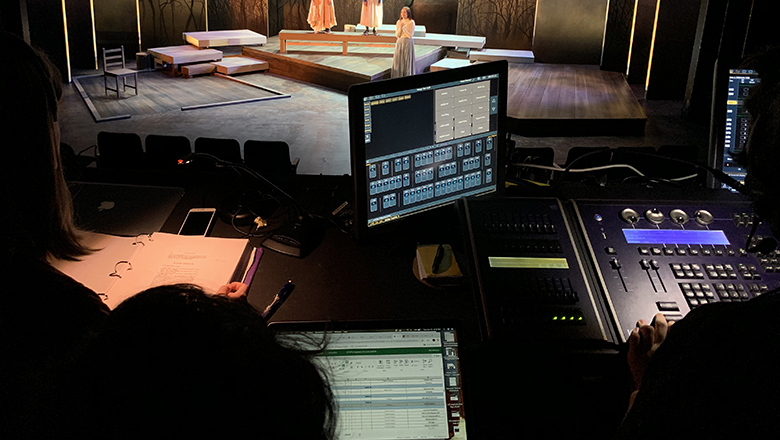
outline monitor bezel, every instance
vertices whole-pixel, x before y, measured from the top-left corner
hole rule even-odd
[[[737,67],[725,68],[716,65],[713,80],[713,88],[710,121],[710,134],[709,145],[707,155],[707,165],[713,169],[724,172],[723,167],[724,162],[726,127],[728,90],[731,78],[734,76],[753,76],[760,80],[760,77],[756,71],[751,69],[741,69]],[[721,189],[722,183],[720,179],[710,173],[707,177],[706,187],[714,189]]]
[[[368,228],[367,199],[364,197],[368,179],[364,170],[366,158],[365,141],[364,143],[363,98],[383,94],[418,88],[424,88],[486,75],[498,74],[499,99],[498,104],[497,138],[495,170],[496,192],[491,191],[483,194],[503,194],[504,184],[505,162],[507,95],[508,61],[503,60],[493,62],[479,63],[457,68],[419,74],[406,77],[357,84],[350,87],[348,93],[351,171],[353,179],[353,235],[357,238],[363,238],[377,234],[386,228],[384,224]],[[419,213],[455,203],[451,201],[423,209]],[[387,223],[388,225],[397,224],[411,215]],[[361,117],[351,117],[358,114]]]

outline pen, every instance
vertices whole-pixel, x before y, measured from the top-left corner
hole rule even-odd
[[[439,272],[439,267],[443,259],[444,255],[444,248],[442,244],[440,244],[437,249],[432,265],[432,273],[436,274],[437,273]]]
[[[266,320],[270,319],[273,315],[281,306],[293,290],[295,286],[290,279],[287,282],[281,289],[277,294],[274,299],[266,308],[262,313],[262,317]]]

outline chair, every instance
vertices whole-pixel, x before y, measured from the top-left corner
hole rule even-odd
[[[139,169],[144,167],[144,153],[140,136],[135,133],[120,133],[100,131],[97,136],[97,150],[98,166],[102,168],[127,169]]]
[[[117,98],[120,98],[119,83],[121,77],[124,92],[127,87],[134,89],[136,95],[138,94],[137,81],[137,71],[126,68],[124,51],[124,47],[121,45],[119,49],[107,49],[103,48],[103,59],[104,81],[105,92],[107,96],[108,90],[117,92]],[[116,85],[115,89],[111,88],[106,84],[109,77],[114,78]],[[131,76],[134,78],[134,85],[128,85],[126,79]]]
[[[190,141],[186,136],[176,136],[149,134],[145,139],[146,161],[149,168],[156,169],[175,169],[178,165],[178,160],[192,152]]]
[[[266,177],[272,176],[287,177],[297,174],[297,168],[301,159],[297,158],[291,160],[289,147],[286,142],[278,141],[267,141],[247,140],[244,144],[244,158],[245,164]]]
[[[197,137],[194,143],[194,149],[196,153],[204,153],[209,154],[226,161],[234,163],[242,163],[241,153],[240,149],[241,147],[239,142],[234,139],[217,138]]]

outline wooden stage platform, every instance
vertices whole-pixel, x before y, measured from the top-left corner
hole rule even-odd
[[[647,117],[622,74],[602,71],[596,66],[562,65],[530,63],[510,63],[508,82],[508,128],[511,133],[526,136],[643,136]],[[393,48],[375,47],[352,47],[347,55],[342,55],[342,46],[296,46],[284,54],[280,53],[278,37],[271,37],[264,47],[243,47],[242,55],[268,61],[271,73],[346,92],[350,85],[388,78],[392,61]],[[422,71],[446,56],[447,47],[415,46],[417,71]]]
[[[511,133],[527,136],[643,136],[647,117],[622,73],[601,71],[598,66],[510,63],[508,79],[508,100],[507,109],[508,129]]]
[[[265,46],[243,47],[242,55],[269,62],[269,73],[275,74],[319,85],[346,92],[350,85],[389,78],[394,47],[379,47],[361,46],[351,47],[347,55],[342,55],[342,45],[338,42],[336,46],[293,46],[284,54],[280,52],[280,42],[278,36],[269,37]],[[424,71],[432,64],[446,56],[446,48],[438,46],[415,46],[415,61],[418,72]]]

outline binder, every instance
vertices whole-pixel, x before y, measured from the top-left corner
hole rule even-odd
[[[257,266],[263,250],[250,247],[248,239],[237,239],[179,235],[157,232],[133,237],[125,237],[94,233],[86,233],[82,240],[85,245],[98,251],[77,261],[54,260],[49,262],[57,269],[96,292],[112,310],[125,299],[148,288],[166,284],[187,283],[199,285],[208,293],[215,293],[219,287],[234,281],[250,280]]]

